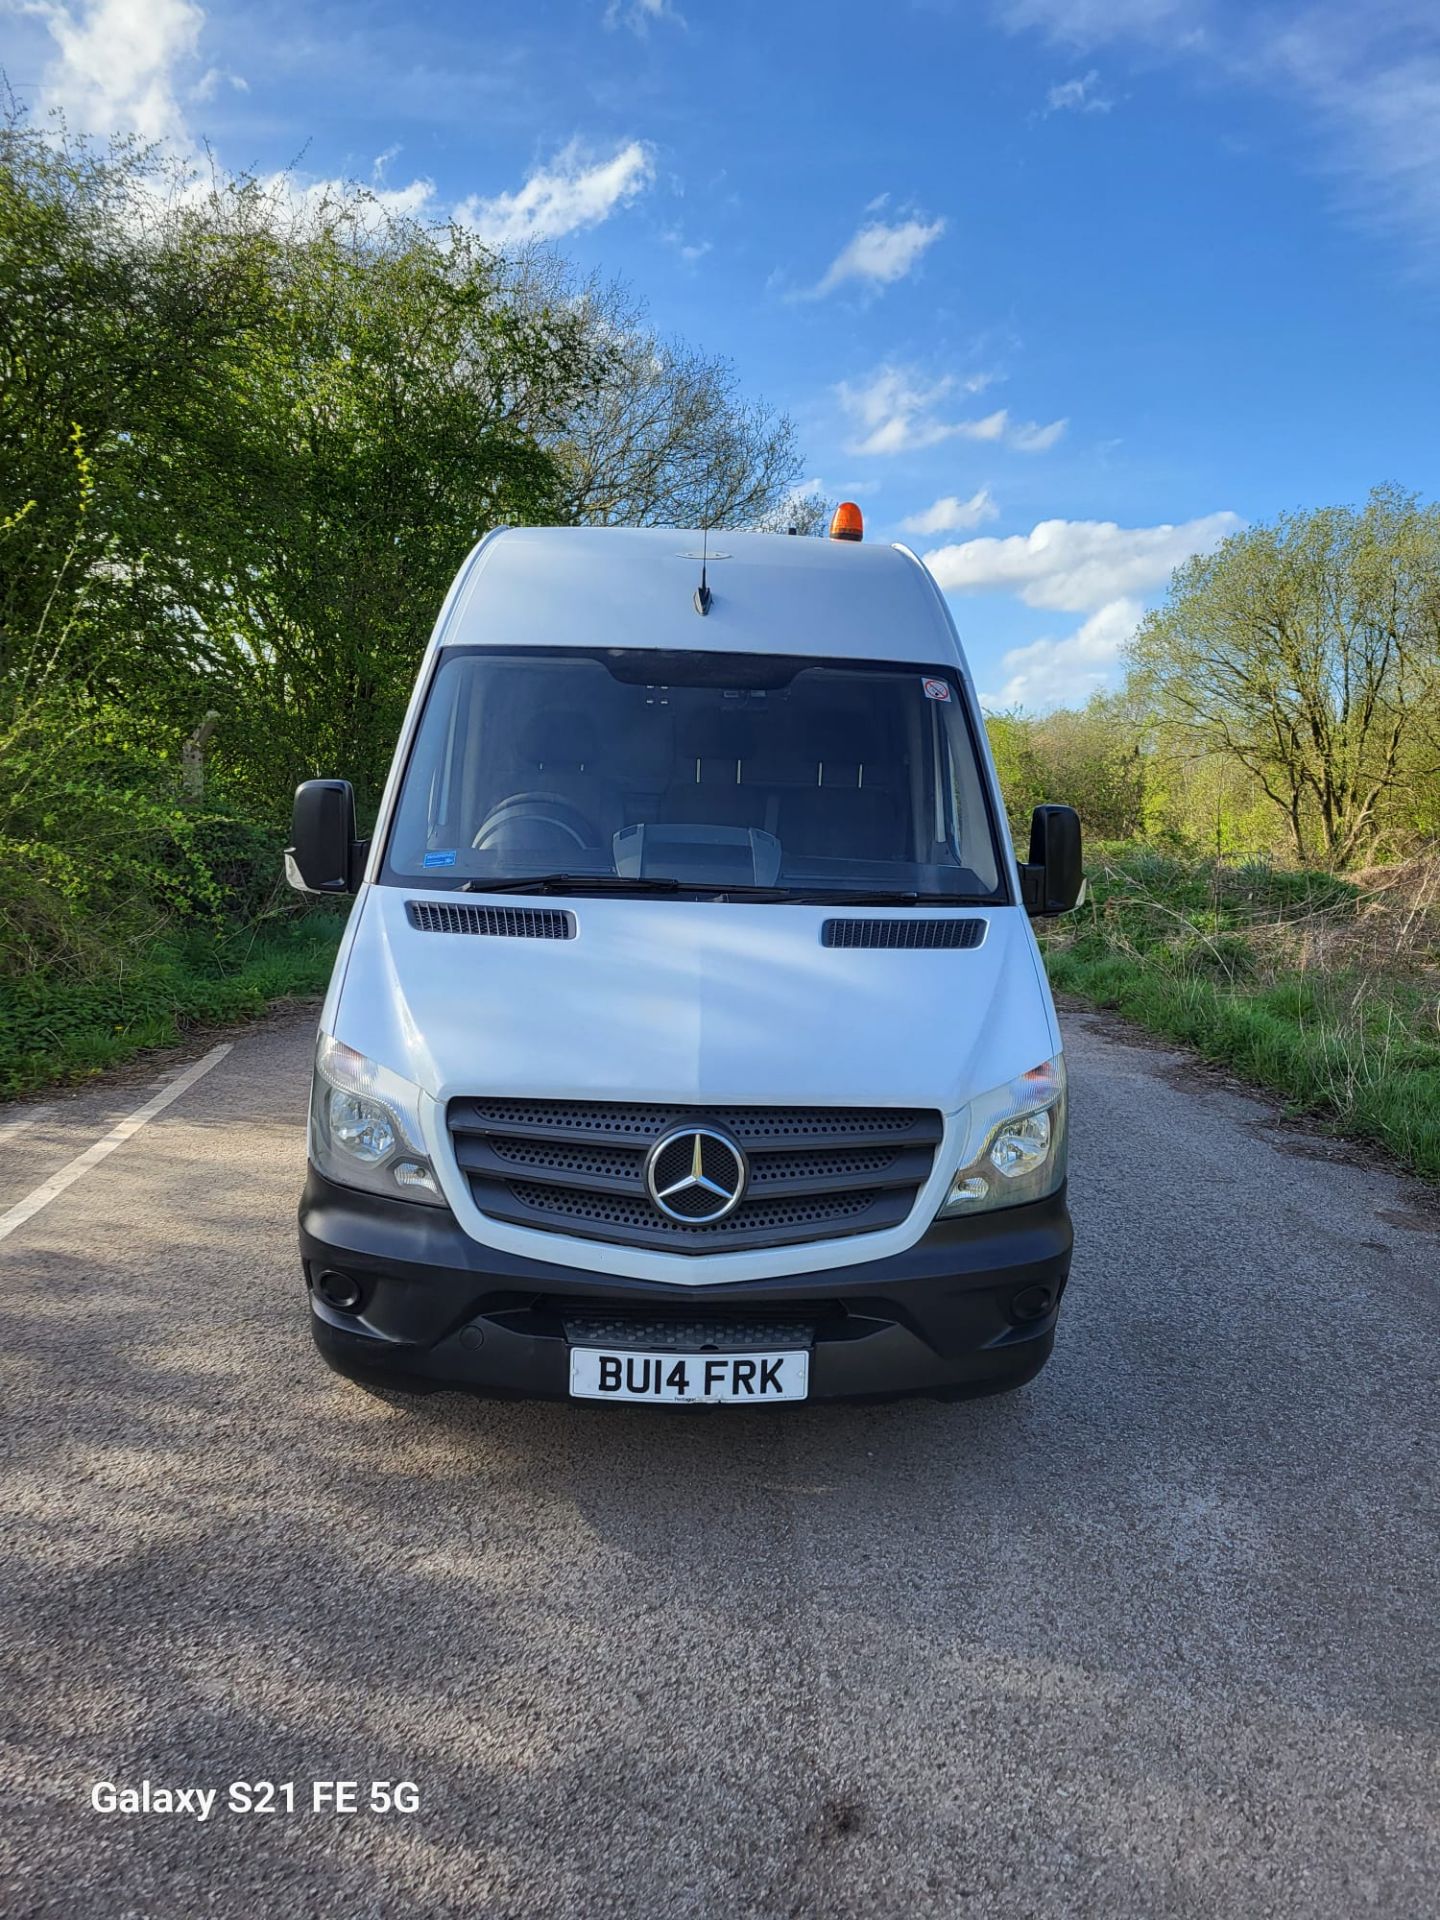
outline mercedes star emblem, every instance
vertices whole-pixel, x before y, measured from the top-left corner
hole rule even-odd
[[[727,1135],[709,1128],[692,1126],[667,1132],[652,1146],[645,1164],[645,1185],[652,1202],[664,1215],[677,1222],[694,1225],[711,1225],[725,1218],[738,1206],[746,1189],[748,1168],[743,1149]]]

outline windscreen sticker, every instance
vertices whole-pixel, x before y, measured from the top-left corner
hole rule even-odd
[[[922,682],[925,696],[931,700],[948,702],[951,698],[951,688],[947,681],[937,678],[925,677]]]
[[[457,855],[455,850],[442,850],[440,851],[427,851],[423,857],[423,867],[427,869],[453,867],[456,862]]]

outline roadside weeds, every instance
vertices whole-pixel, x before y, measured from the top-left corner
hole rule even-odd
[[[1280,1095],[1292,1116],[1378,1146],[1403,1169],[1440,1182],[1440,854],[1350,880],[1259,865],[1186,860],[1145,849],[1118,849],[1093,862],[1091,901],[1069,922],[1045,931],[1042,942],[1053,987],[1187,1047],[1251,1085]]]

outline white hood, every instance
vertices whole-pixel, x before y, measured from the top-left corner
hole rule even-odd
[[[835,909],[642,899],[581,899],[564,903],[577,922],[576,939],[507,938],[418,931],[405,916],[407,898],[456,899],[387,886],[368,890],[350,952],[336,1037],[412,1080],[439,1101],[457,1094],[705,1103],[923,1106],[953,1112],[974,1095],[1035,1064],[1039,991],[1027,920],[1016,908],[986,910],[986,940],[971,950],[907,951],[824,947],[820,927]],[[511,898],[509,905],[558,905]]]
[[[1060,1050],[1029,921],[1018,908],[974,909],[987,923],[986,939],[974,949],[931,951],[834,948],[821,945],[821,924],[834,914],[865,917],[862,910],[631,898],[559,900],[505,897],[506,906],[565,906],[578,925],[574,939],[509,938],[420,931],[406,917],[410,898],[456,904],[456,894],[370,885],[359,899],[323,1017],[327,1032],[421,1087],[437,1170],[458,1217],[475,1238],[550,1260],[572,1256],[588,1269],[697,1280],[694,1261],[508,1227],[476,1212],[445,1150],[443,1106],[454,1095],[612,1099],[642,1102],[925,1107],[946,1115],[946,1137],[933,1174],[905,1227],[844,1242],[706,1259],[704,1279],[738,1279],[872,1258],[912,1243],[928,1225],[963,1146],[965,1103]]]

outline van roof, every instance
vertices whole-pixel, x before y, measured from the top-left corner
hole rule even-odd
[[[939,587],[906,548],[818,538],[711,530],[707,578],[713,597],[708,615],[700,617],[692,600],[700,579],[703,533],[691,529],[531,528],[499,530],[480,542],[462,571],[436,632],[436,645],[606,646],[803,654],[965,665]]]

